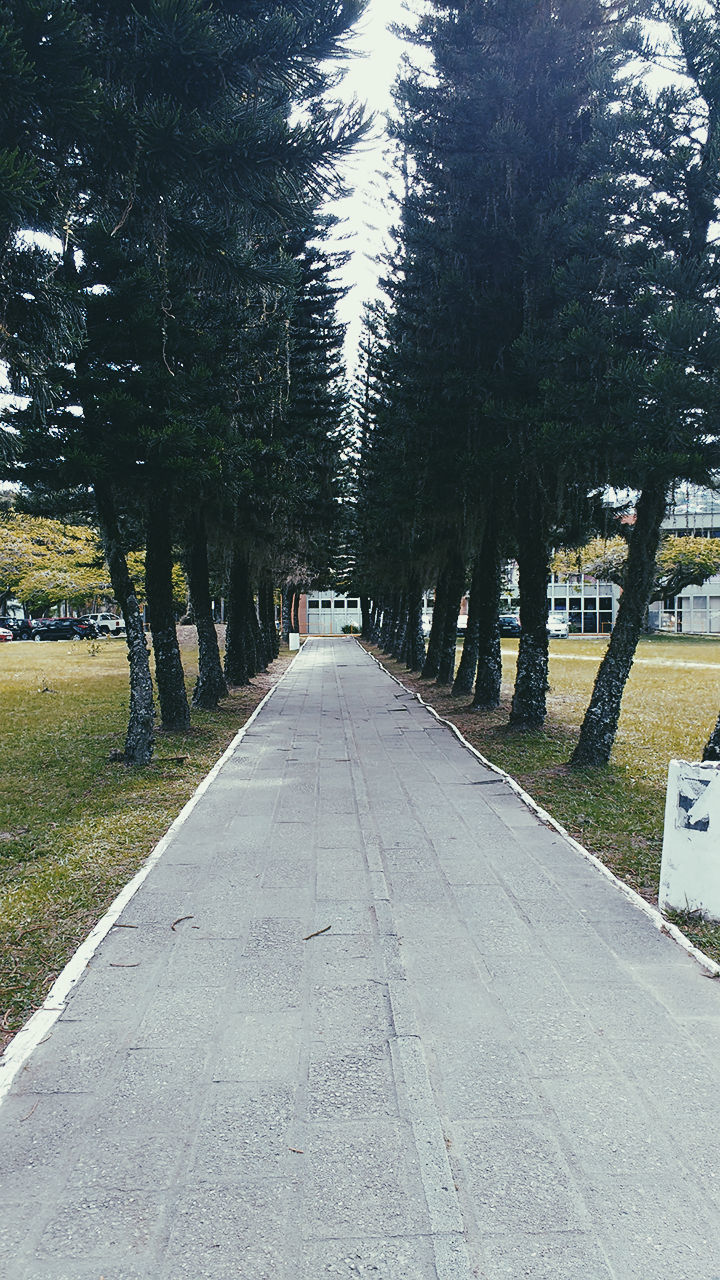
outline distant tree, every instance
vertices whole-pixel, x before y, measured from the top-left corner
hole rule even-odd
[[[112,595],[108,570],[103,558],[100,542],[96,531],[86,526],[75,526],[16,512],[0,516],[0,603],[4,604],[9,596],[14,595],[32,612],[44,612],[66,600],[71,607],[82,607],[97,597],[104,598]]]
[[[679,595],[690,585],[701,585],[710,577],[720,572],[720,538],[684,537],[663,535],[655,557],[655,573],[648,603]],[[554,573],[569,574],[583,573],[602,581],[611,582],[624,589],[626,584],[628,561],[628,541],[625,537],[617,536],[609,539],[595,539],[579,549],[557,553],[552,564]]]

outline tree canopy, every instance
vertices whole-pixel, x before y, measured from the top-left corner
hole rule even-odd
[[[720,538],[681,536],[664,534],[657,549],[654,581],[649,602],[656,602],[681,594],[690,584],[699,586],[720,572]],[[595,538],[580,548],[556,553],[552,563],[553,572],[563,574],[586,574],[596,579],[613,583],[624,589],[627,574],[628,540],[620,536],[608,539]]]

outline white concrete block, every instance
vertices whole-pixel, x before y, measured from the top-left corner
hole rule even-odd
[[[700,763],[672,760],[669,765],[660,884],[659,905],[662,910],[698,911],[705,919],[720,920],[720,765],[714,762]]]

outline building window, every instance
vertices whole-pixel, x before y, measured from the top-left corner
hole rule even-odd
[[[308,600],[308,609],[319,609],[319,601],[315,600]]]
[[[348,609],[357,609],[359,606],[359,601],[356,599],[347,599],[347,605]]]

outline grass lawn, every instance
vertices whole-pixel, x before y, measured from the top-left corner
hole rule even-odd
[[[567,766],[607,640],[575,636],[550,643],[550,688],[545,731],[528,733],[508,729],[507,723],[515,671],[518,641],[503,640],[502,708],[492,713],[470,711],[467,698],[456,699],[445,689],[408,673],[402,665],[374,650],[385,666],[459,728],[468,741],[493,763],[510,774],[581,843],[651,903],[657,903],[668,761],[672,758],[699,760],[720,709],[720,639],[678,636],[649,638],[641,642],[625,693],[621,719],[611,764],[602,770],[570,771]],[[696,945],[720,962],[720,927],[687,917],[673,916]]]
[[[190,734],[158,737],[155,762],[145,769],[133,769],[110,761],[111,750],[123,748],[128,706],[128,667],[124,640],[108,639],[100,642],[9,643],[0,646],[0,747],[2,763],[0,782],[0,1049],[42,1001],[58,972],[122,887],[138,869],[207,772],[289,662],[287,651],[249,687],[236,690],[217,713],[194,711]],[[197,648],[183,648],[183,660],[190,688],[197,672]]]

